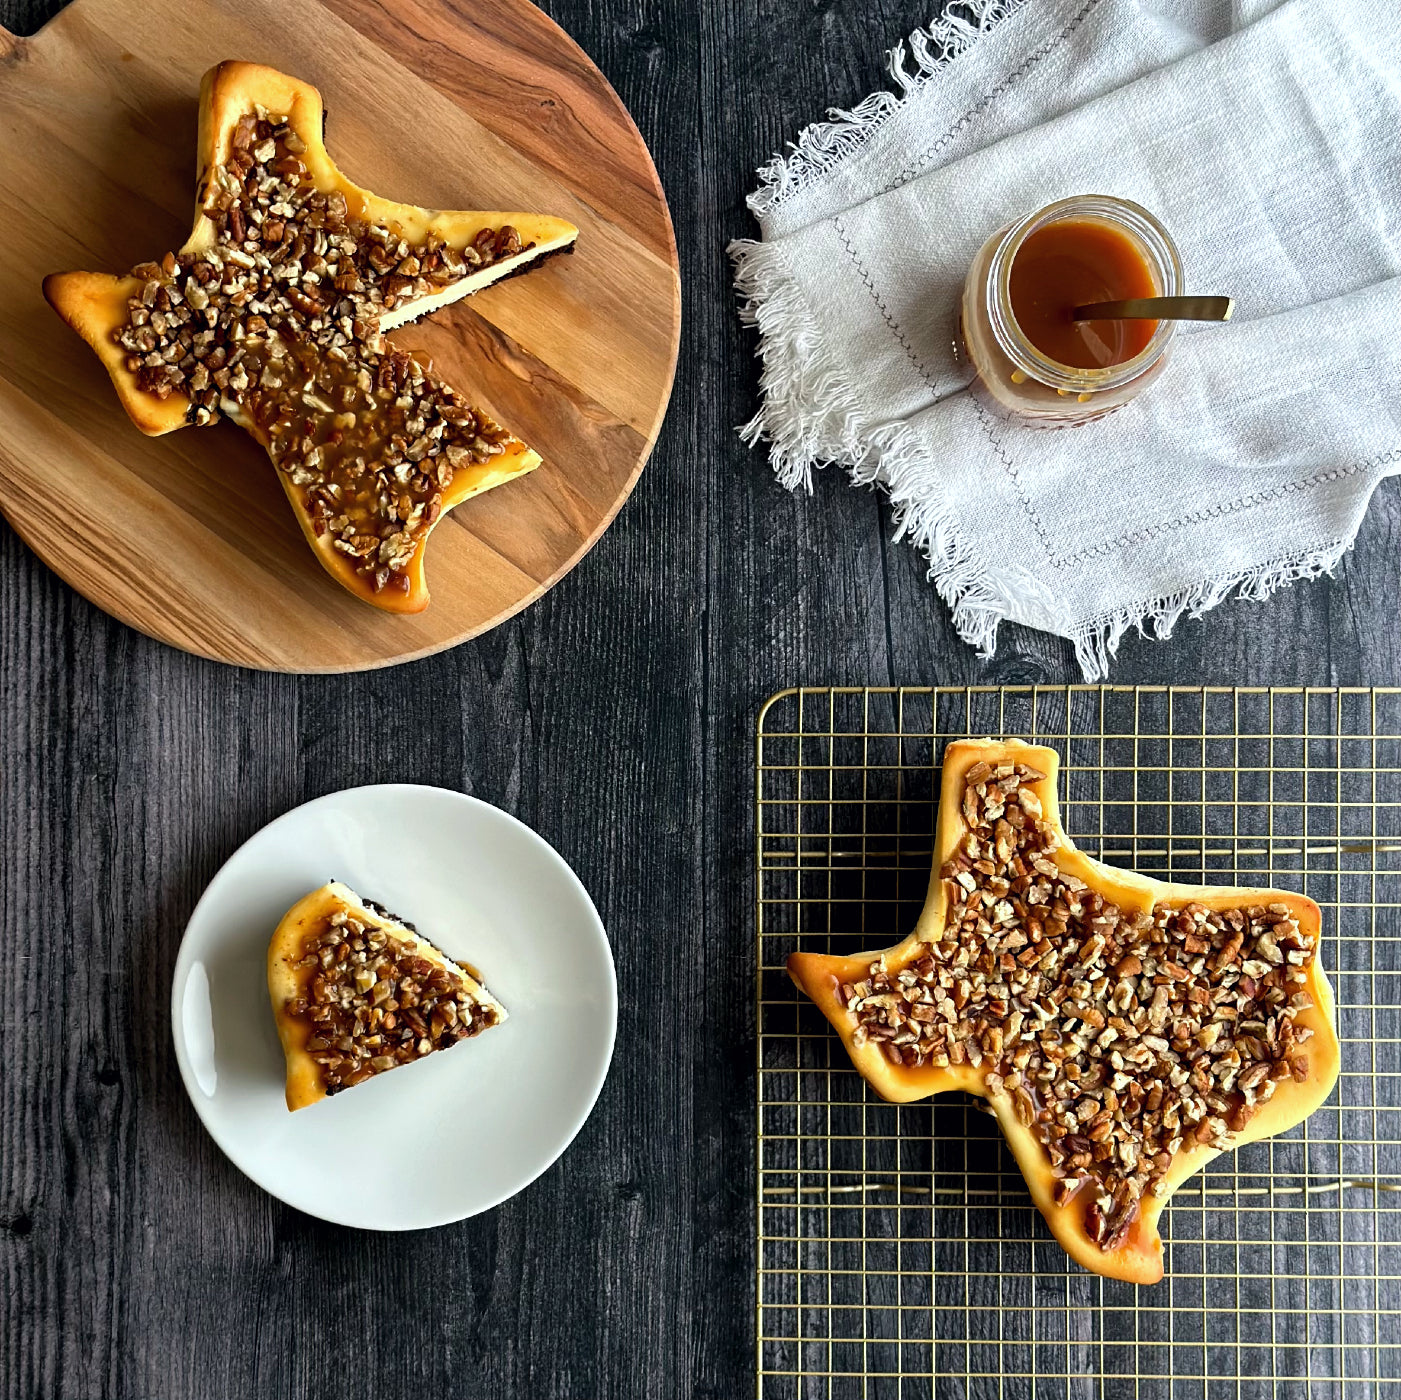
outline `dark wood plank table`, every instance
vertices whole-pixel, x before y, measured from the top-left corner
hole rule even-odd
[[[733,431],[756,402],[752,338],[737,323],[724,243],[753,229],[743,202],[756,166],[831,102],[849,106],[883,80],[883,49],[929,16],[928,0],[549,1],[547,5],[612,79],[653,148],[679,234],[688,318],[675,397],[652,463],[616,524],[576,572],[521,617],[459,649],[387,673],[299,678],[230,669],[172,651],[115,623],[64,586],[0,525],[0,1390],[9,1399],[203,1397],[736,1397],[752,1393],[753,722],[763,698],[792,684],[1077,680],[1068,645],[1008,626],[995,659],[982,662],[955,635],[914,551],[892,543],[888,506],[829,472],[810,498],[786,494]],[[287,807],[343,786],[392,778],[458,787],[504,807],[544,833],[582,875],[611,933],[622,996],[617,1058],[596,1111],[565,1159],[520,1197],[483,1217],[432,1233],[380,1237],[321,1225],[261,1193],[226,1161],[202,1130],[179,1084],[168,1029],[169,976],[184,923],[205,883],[238,843]],[[1291,587],[1264,604],[1231,602],[1164,643],[1127,639],[1112,677],[1120,682],[1401,683],[1401,491],[1384,483],[1337,577]],[[51,0],[0,0],[0,23],[31,33],[55,7]]]

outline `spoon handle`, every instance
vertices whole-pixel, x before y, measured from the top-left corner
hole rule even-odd
[[[1170,296],[1108,301],[1078,306],[1072,311],[1072,320],[1131,319],[1225,321],[1230,318],[1233,308],[1233,299],[1222,296]]]

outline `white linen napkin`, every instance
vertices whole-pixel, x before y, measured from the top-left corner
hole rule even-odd
[[[762,408],[743,433],[768,444],[780,480],[795,488],[827,461],[845,465],[858,483],[881,483],[896,504],[899,532],[924,550],[961,636],[990,654],[1003,618],[1071,638],[1087,679],[1103,677],[1125,629],[1147,624],[1164,637],[1184,612],[1199,614],[1234,592],[1261,598],[1285,582],[1330,570],[1351,543],[1375,483],[1401,467],[1401,4],[1380,0],[982,0],[920,32],[890,56],[902,94],[881,93],[813,128],[763,170],[751,201],[763,239],[732,244],[743,316],[760,330]],[[1180,326],[1165,374],[1124,409],[1073,431],[1047,431],[994,419],[967,390],[969,372],[954,351],[957,306],[967,265],[990,232],[1053,199],[1102,192],[1141,202],[1165,223],[1182,253],[1187,291],[1236,297],[1230,324]]]

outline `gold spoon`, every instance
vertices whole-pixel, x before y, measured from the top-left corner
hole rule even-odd
[[[1070,315],[1072,320],[1134,319],[1216,321],[1227,321],[1233,312],[1233,298],[1221,296],[1167,296],[1098,302],[1075,307]]]

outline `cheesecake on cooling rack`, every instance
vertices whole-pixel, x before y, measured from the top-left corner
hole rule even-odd
[[[1011,740],[955,741],[945,754],[933,871],[926,905],[913,934],[894,948],[844,957],[794,952],[789,974],[835,1026],[855,1066],[883,1098],[902,1103],[961,1089],[988,1099],[1040,1210],[1064,1249],[1087,1270],[1136,1283],[1155,1283],[1164,1273],[1158,1218],[1173,1192],[1221,1152],[1287,1130],[1323,1104],[1339,1075],[1340,1055],[1332,992],[1320,963],[1321,911],[1305,896],[1283,891],[1167,883],[1104,865],[1077,850],[1060,825],[1056,794],[1057,752]]]
[[[303,897],[282,917],[268,950],[268,983],[273,1013],[286,1058],[286,1100],[289,1110],[299,1109],[474,1036],[506,1020],[507,1012],[470,971],[451,960],[411,925],[333,881]]]

